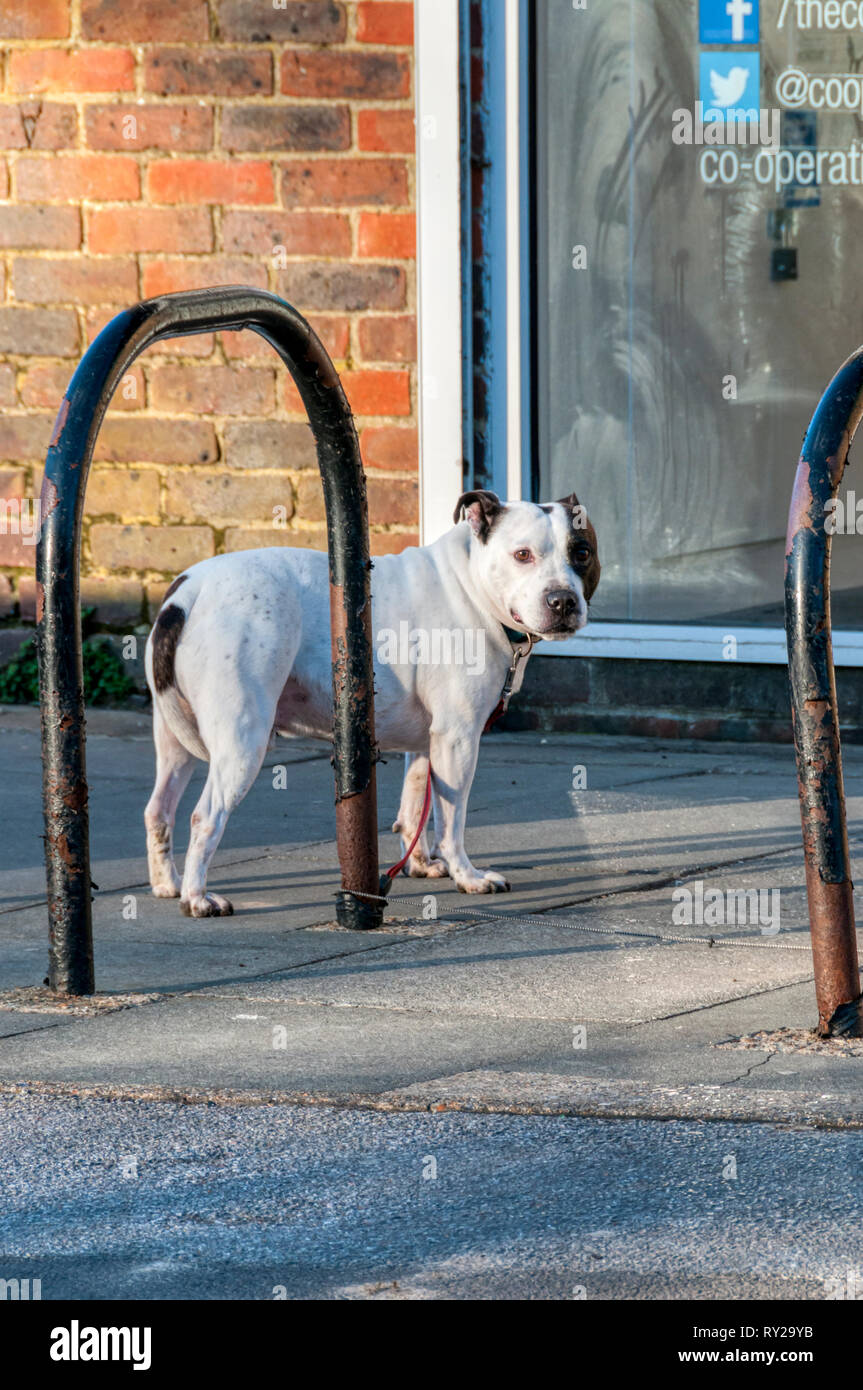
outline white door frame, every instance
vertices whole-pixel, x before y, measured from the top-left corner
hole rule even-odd
[[[416,146],[418,353],[418,406],[420,441],[420,540],[425,545],[452,527],[453,506],[463,489],[460,102],[459,83],[459,0],[415,0]]]

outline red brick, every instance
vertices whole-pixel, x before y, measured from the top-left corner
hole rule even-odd
[[[414,259],[416,255],[416,216],[412,213],[362,213],[359,218],[358,255],[362,257],[379,258]]]
[[[171,209],[124,207],[107,209],[92,209],[87,212],[88,244],[91,254],[155,252],[207,252],[213,250],[213,232],[210,212],[203,208],[175,208]]]
[[[329,98],[340,100],[371,98],[378,100],[404,98],[410,94],[411,83],[409,62],[406,56],[387,53],[345,51],[337,52],[290,50],[283,55],[281,62],[281,89],[284,94],[309,98]]]
[[[6,500],[10,499],[23,500],[27,494],[24,471],[19,469],[3,469],[0,473],[0,498]]]
[[[303,261],[289,264],[277,274],[277,291],[291,302],[306,309],[335,309],[352,312],[373,308],[390,309],[403,307],[405,300],[405,279],[403,270],[394,266],[361,266],[348,262],[315,262]]]
[[[54,417],[50,414],[40,415],[14,415],[8,414],[0,417],[0,461],[15,460],[13,461],[43,460],[46,453],[52,430]]]
[[[361,356],[366,360],[373,361],[414,363],[417,358],[417,337],[415,316],[381,316],[362,319],[359,325],[359,340]]]
[[[297,500],[296,513],[303,521],[322,522],[326,520],[322,487],[319,474],[310,473],[300,478],[297,483]]]
[[[171,203],[198,202],[252,204],[273,202],[275,197],[272,168],[267,162],[259,161],[226,162],[176,159],[151,161],[148,173],[148,195],[153,201]]]
[[[28,407],[49,408],[56,412],[71,378],[71,367],[66,363],[53,363],[39,362],[28,367],[22,383],[21,396],[22,404]],[[110,409],[115,410],[141,410],[146,403],[144,380],[141,368],[136,366],[129,369],[123,378],[112,399]],[[134,389],[134,396],[130,388]]]
[[[222,222],[223,245],[226,251],[260,255],[272,258],[276,255],[276,248],[284,248],[285,255],[332,255],[351,256],[351,227],[347,216],[322,213],[296,213],[276,211],[225,211]]]
[[[345,317],[309,314],[306,316],[331,358],[338,360],[346,358],[348,354],[350,333],[350,320]]]
[[[210,473],[203,470],[192,475],[168,474],[166,508],[169,515],[187,519],[213,520],[224,525],[226,521],[256,522],[264,527],[277,516],[288,518],[293,514],[293,492],[290,480],[277,474],[245,476],[229,473]]]
[[[111,468],[95,468],[90,472],[85,494],[84,510],[88,516],[149,517],[158,517],[160,510],[160,475],[154,470],[122,470]]]
[[[406,371],[385,371],[370,369],[347,370],[341,373],[341,380],[353,413],[357,416],[403,416],[411,414],[410,388],[410,374]],[[285,391],[285,403],[288,413],[303,414],[304,410],[299,394],[292,380],[288,380]]]
[[[136,0],[81,0],[81,31],[84,39],[108,42],[135,43],[206,41],[209,36],[207,0]]]
[[[211,464],[218,458],[218,448],[214,428],[209,422],[148,418],[145,427],[134,416],[116,416],[106,419],[97,437],[94,452],[94,460],[109,462],[143,462],[173,464]]]
[[[367,482],[370,525],[416,525],[419,510],[417,481],[413,479],[396,480],[371,477]]]
[[[19,199],[26,202],[40,202],[48,199],[118,201],[138,198],[140,194],[139,170],[135,160],[117,155],[73,154],[56,157],[20,156],[16,168],[17,192]]]
[[[398,554],[408,547],[415,547],[419,545],[419,535],[415,532],[389,532],[371,531],[370,536],[370,552],[373,557],[390,554]]]
[[[282,194],[286,206],[324,207],[403,205],[408,203],[407,169],[403,160],[345,158],[341,159],[321,159],[310,162],[294,161],[283,166]]]
[[[273,412],[275,370],[245,367],[211,366],[180,366],[155,366],[148,371],[150,404],[158,410],[199,415],[267,415]]]
[[[33,568],[35,564],[36,548],[29,536],[29,530],[32,522],[28,519],[26,523],[28,534],[13,533],[11,527],[6,535],[0,530],[0,565]]]
[[[21,403],[28,408],[38,407],[52,409],[56,412],[71,378],[69,363],[45,363],[29,365],[21,387]]]
[[[142,275],[142,294],[146,298],[185,289],[200,288],[240,283],[263,289],[267,289],[267,273],[266,268],[252,261],[224,258],[190,259],[163,259],[144,265]]]
[[[6,199],[9,195],[9,180],[7,163],[5,159],[0,158],[0,198]]]
[[[406,426],[369,426],[362,431],[360,439],[362,457],[366,468],[379,468],[391,471],[413,471],[418,469],[418,434],[416,429]]]
[[[357,136],[359,149],[365,151],[414,154],[416,146],[416,133],[413,113],[408,110],[367,109],[359,111],[357,119]]]
[[[69,0],[3,0],[0,16],[0,39],[42,40],[68,37],[70,31],[69,16]]]
[[[221,142],[223,148],[230,151],[333,151],[347,149],[351,146],[351,128],[349,107],[341,105],[312,106],[307,104],[279,105],[259,105],[226,107],[222,113]]]
[[[77,249],[81,243],[81,219],[78,209],[58,207],[24,207],[6,206],[0,208],[0,248],[71,250]]]
[[[16,300],[20,302],[51,304],[61,303],[82,304],[132,304],[138,297],[137,267],[129,258],[52,258],[19,258],[15,260],[13,268],[13,286]]]
[[[219,8],[219,33],[222,40],[249,42],[329,43],[342,42],[346,36],[346,23],[344,6],[327,0],[306,0],[302,3],[290,0],[276,8],[273,4],[262,4],[260,0],[221,0]]]
[[[160,48],[150,51],[145,58],[144,89],[162,96],[183,95],[201,95],[209,98],[221,96],[268,95],[273,91],[272,63],[269,53],[237,50],[221,51],[210,49]]]
[[[109,569],[150,570],[174,575],[186,567],[214,554],[214,540],[211,528],[204,526],[149,526],[135,525],[125,526],[109,523],[92,524],[89,533],[89,546],[93,562],[96,566]]]
[[[166,106],[121,104],[104,106],[88,105],[85,110],[85,123],[87,143],[91,149],[136,151],[150,149],[160,149],[175,152],[208,150],[213,146],[213,109],[198,105],[176,105]]]
[[[308,424],[271,420],[254,420],[226,424],[224,433],[225,447],[225,462],[231,469],[265,469],[300,470],[317,467],[316,447]]]
[[[357,39],[362,42],[408,46],[413,45],[414,29],[414,5],[403,0],[384,0],[380,2],[373,0],[362,0],[358,7]]]
[[[274,351],[262,336],[251,330],[225,331],[218,335],[227,358],[233,361],[249,363],[261,363],[272,364]]]
[[[77,356],[79,349],[79,337],[77,315],[73,309],[35,309],[0,306],[0,351],[9,355],[67,357]]]
[[[95,609],[95,618],[98,622],[116,625],[140,621],[142,610],[143,587],[139,579],[115,577],[85,576],[81,578],[80,589],[81,607]]]
[[[43,48],[26,51],[13,51],[9,58],[9,87],[14,92],[44,91],[77,92],[126,91],[134,89],[135,58],[130,51],[119,49],[95,49],[65,50]]]
[[[70,148],[75,144],[77,132],[77,112],[74,106],[55,103],[44,103],[40,101],[24,101],[16,103],[0,104],[0,147],[6,150],[29,149],[39,150],[43,149],[52,150]]]

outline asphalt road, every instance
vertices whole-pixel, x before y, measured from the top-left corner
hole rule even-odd
[[[43,1299],[574,1299],[823,1299],[831,1292],[863,1297],[863,1133],[784,1129],[768,1125],[640,1121],[464,1114],[388,1114],[324,1107],[200,1105],[22,1097],[0,1100],[0,1278],[41,1278]]]

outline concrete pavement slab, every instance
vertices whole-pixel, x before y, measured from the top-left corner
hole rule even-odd
[[[516,1066],[565,1045],[565,1031],[561,1024],[442,1016],[370,1009],[323,1009],[314,1005],[292,1006],[244,999],[175,998],[96,1019],[72,1020],[37,1037],[8,1038],[0,1046],[0,1080],[94,1083],[123,1090],[142,1086],[193,1091],[206,1088],[346,1096],[388,1089],[413,1081],[502,1060]]]

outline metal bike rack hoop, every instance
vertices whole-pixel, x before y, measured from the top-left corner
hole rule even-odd
[[[354,895],[379,893],[368,518],[364,477],[353,419],[336,370],[310,325],[293,307],[272,294],[240,285],[168,294],[140,303],[116,316],[95,339],[74,374],[60,408],[47,456],[41,500],[41,527],[37,555],[37,640],[39,653],[46,861],[50,928],[50,985],[70,995],[94,992],[88,806],[79,596],[81,524],[86,483],[96,438],[116,386],[140,352],[163,338],[210,331],[252,329],[268,340],[288,366],[305,405],[316,444],[326,507],[330,580],[334,710],[334,760],[337,835],[343,884],[336,908],[340,923],[352,928],[379,926],[383,909]]]
[[[790,509],[786,549],[785,593],[789,672],[818,1016],[818,1032],[823,1036],[846,1034],[863,1035],[863,1016],[847,830],[830,615],[830,568],[831,534],[827,526],[828,504],[838,494],[852,439],[863,414],[863,351],[862,347],[846,361],[827,388],[808,428],[799,462]]]

